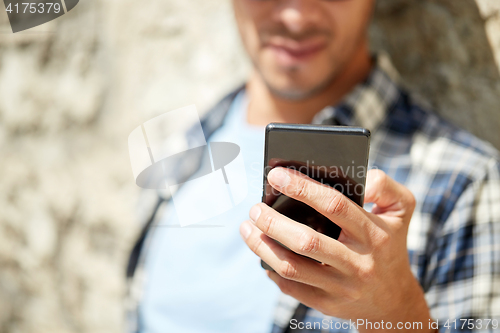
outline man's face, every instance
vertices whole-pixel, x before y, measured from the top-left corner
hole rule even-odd
[[[373,8],[374,0],[233,0],[236,19],[243,42],[256,70],[261,76],[267,86],[274,94],[287,99],[304,99],[314,95],[327,87],[359,52],[366,40],[368,26]]]

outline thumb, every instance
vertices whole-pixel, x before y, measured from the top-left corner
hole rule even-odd
[[[403,185],[390,178],[386,173],[378,169],[373,169],[368,171],[367,175],[365,193],[365,202],[370,202],[375,204],[372,210],[372,213],[377,214],[385,214],[409,219],[411,216],[415,207],[415,199],[412,193]]]

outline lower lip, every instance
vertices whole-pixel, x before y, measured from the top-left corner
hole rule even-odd
[[[273,52],[278,62],[284,66],[288,66],[300,64],[309,61],[317,55],[322,49],[323,51],[324,46],[320,46],[301,52],[292,52],[284,48],[275,46],[268,46],[268,49]]]

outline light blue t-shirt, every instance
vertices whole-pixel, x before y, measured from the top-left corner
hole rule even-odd
[[[178,227],[179,221],[174,209],[168,209],[159,226],[153,230],[152,242],[146,258],[146,267],[147,278],[144,297],[140,307],[140,320],[141,332],[148,333],[235,333],[267,333],[271,331],[273,316],[279,293],[278,287],[269,279],[260,265],[260,259],[245,244],[239,233],[239,225],[247,218],[250,207],[261,200],[263,175],[264,127],[251,125],[246,122],[247,99],[243,90],[237,96],[229,110],[223,125],[210,138],[209,142],[232,142],[238,144],[244,161],[248,187],[248,195],[243,201],[221,215],[209,219],[200,224],[184,227]],[[176,195],[189,196],[181,187]],[[207,225],[223,225],[218,227],[207,227]]]

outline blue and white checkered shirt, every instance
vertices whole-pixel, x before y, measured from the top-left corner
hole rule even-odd
[[[500,155],[492,146],[419,106],[397,83],[397,74],[386,58],[378,57],[376,64],[366,81],[360,84],[337,105],[324,109],[314,117],[313,123],[352,125],[368,128],[372,132],[369,168],[379,168],[411,190],[416,199],[416,208],[410,223],[407,240],[411,269],[423,288],[432,317],[439,322],[439,332],[471,332],[482,331],[489,332],[500,331],[500,323],[495,327],[488,319],[500,320]],[[283,294],[275,313],[273,333],[294,332],[358,332],[341,320],[326,316],[315,310],[298,303],[295,299]],[[152,217],[132,255],[128,271],[130,281],[129,314],[131,332],[137,331],[136,308],[140,301],[144,251],[147,246],[148,230],[154,226],[168,197],[159,200],[156,216]],[[202,125],[207,138],[219,127],[237,91],[229,95],[205,115]],[[292,318],[304,325],[305,329],[295,329],[289,325]],[[474,325],[464,321],[459,319],[474,319]]]

